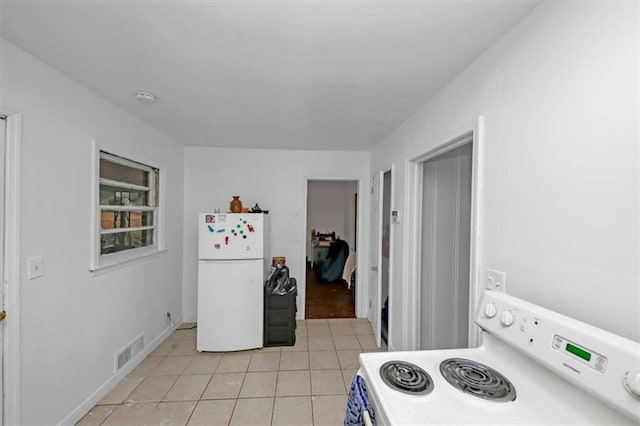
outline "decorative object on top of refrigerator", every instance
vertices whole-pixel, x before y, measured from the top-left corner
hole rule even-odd
[[[240,201],[239,196],[232,196],[232,200],[230,203],[230,212],[233,213],[241,213],[243,209],[243,205],[241,199]]]

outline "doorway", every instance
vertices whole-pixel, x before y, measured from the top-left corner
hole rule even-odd
[[[355,276],[356,256],[358,184],[358,180],[307,180],[306,259],[305,319],[323,318],[355,318]]]
[[[483,255],[481,242],[483,238],[482,225],[483,221],[484,177],[484,116],[478,116],[475,120],[453,130],[432,144],[431,149],[407,161],[407,193],[405,198],[406,214],[402,219],[406,225],[405,242],[402,262],[408,284],[399,289],[402,296],[402,323],[401,332],[402,350],[419,350],[422,346],[422,319],[433,315],[423,304],[424,293],[431,290],[422,288],[422,279],[427,269],[423,262],[423,230],[424,166],[426,162],[470,143],[471,155],[471,199],[469,233],[469,260],[468,264],[469,278],[467,326],[468,332],[466,346],[471,347],[477,346],[480,340],[480,330],[473,322],[473,314],[481,292]],[[425,325],[429,327],[437,326],[435,320]],[[458,313],[465,307],[457,306]]]
[[[420,349],[425,350],[463,348],[468,346],[470,299],[470,268],[472,161],[472,142],[470,141],[422,163],[422,225],[420,295]]]

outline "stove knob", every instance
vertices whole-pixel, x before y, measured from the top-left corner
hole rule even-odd
[[[497,314],[497,310],[495,305],[492,303],[490,303],[486,305],[485,310],[485,316],[488,318],[493,318]]]
[[[629,371],[625,373],[623,380],[624,385],[626,389],[631,395],[637,399],[640,399],[640,370],[636,370],[632,371]]]
[[[504,311],[501,316],[500,320],[503,326],[507,327],[511,326],[514,322],[514,317],[511,311]]]

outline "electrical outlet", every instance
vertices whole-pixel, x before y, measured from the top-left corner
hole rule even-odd
[[[34,279],[40,277],[44,275],[44,265],[42,256],[35,257],[27,258],[28,270],[27,276],[29,280]]]
[[[486,289],[498,291],[502,292],[506,292],[506,273],[501,271],[494,270],[487,267],[486,272]]]

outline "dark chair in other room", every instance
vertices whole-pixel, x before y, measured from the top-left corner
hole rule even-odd
[[[319,277],[322,281],[331,282],[341,279],[346,261],[349,254],[349,244],[342,240],[335,240],[330,246],[326,258],[320,260],[316,263],[315,270]]]

